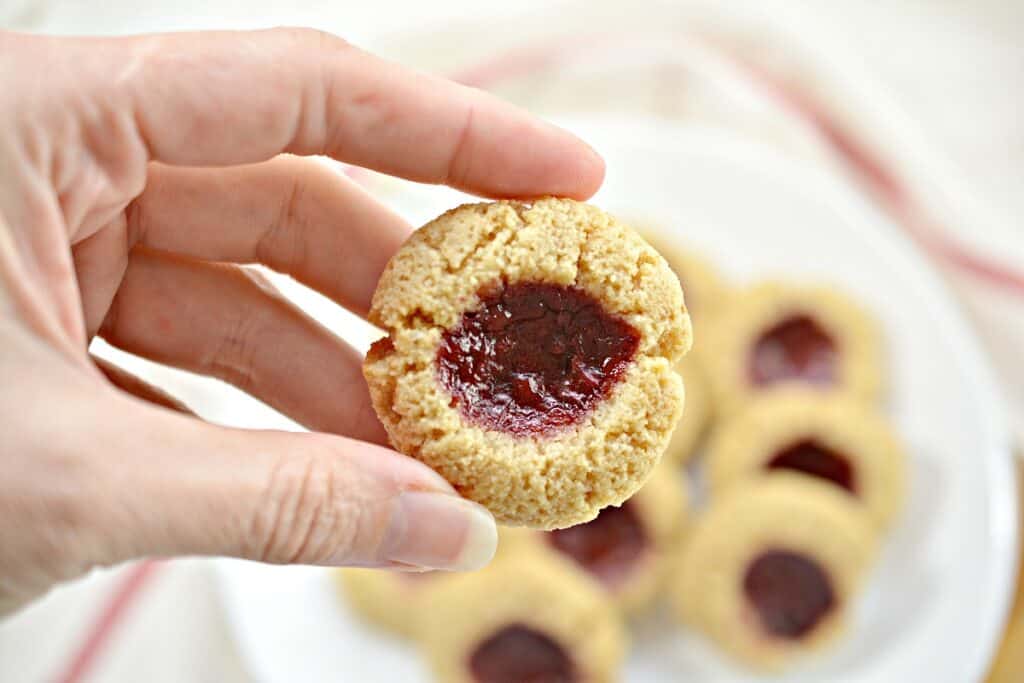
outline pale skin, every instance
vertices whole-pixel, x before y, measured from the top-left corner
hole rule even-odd
[[[497,544],[494,522],[485,509],[461,498],[430,469],[387,448],[361,375],[359,354],[273,290],[244,264],[259,263],[300,280],[356,314],[366,314],[378,276],[412,227],[336,170],[302,156],[318,154],[418,181],[447,184],[486,197],[528,197],[550,194],[586,199],[603,179],[603,161],[580,140],[486,94],[384,62],[332,36],[304,29],[94,39],[47,38],[0,32],[0,339],[0,613],[23,605],[55,584],[95,568],[143,556],[229,555],[271,562],[411,568],[471,569],[487,564]],[[227,429],[179,412],[159,390],[108,366],[102,373],[86,347],[97,334],[115,346],[153,360],[225,380],[282,411],[312,431],[302,434]]]

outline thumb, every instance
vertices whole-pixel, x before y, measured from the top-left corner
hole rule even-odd
[[[493,556],[498,538],[494,521],[485,508],[457,496],[449,484],[423,464],[380,446],[329,435],[229,429],[131,402],[138,419],[123,421],[117,432],[110,435],[96,485],[108,490],[103,499],[118,501],[118,505],[104,508],[107,519],[95,520],[95,529],[118,529],[117,539],[107,539],[105,563],[146,555],[227,555],[268,562],[355,566],[411,566],[434,569],[467,570],[483,567]],[[138,456],[141,443],[146,451],[144,459]]]

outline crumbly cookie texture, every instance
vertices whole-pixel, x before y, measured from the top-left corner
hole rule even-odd
[[[769,281],[760,283],[734,294],[731,305],[714,317],[708,327],[701,330],[712,353],[701,354],[714,393],[716,410],[725,415],[736,411],[758,394],[794,385],[809,386],[798,380],[783,381],[766,386],[756,386],[750,379],[751,355],[761,335],[779,323],[801,316],[812,320],[833,340],[837,357],[836,378],[833,384],[813,386],[816,391],[848,394],[862,401],[874,401],[882,389],[883,364],[881,360],[880,335],[873,320],[855,303],[837,290],[828,287],[792,285]]]
[[[706,471],[713,495],[719,495],[736,482],[771,471],[767,467],[803,468],[804,472],[842,484],[844,479],[850,484],[851,492],[865,508],[878,528],[886,527],[903,503],[906,473],[906,455],[897,437],[882,415],[860,402],[843,395],[822,395],[807,390],[791,389],[770,393],[749,403],[747,408],[719,426],[711,440],[706,460]],[[840,464],[819,461],[822,452],[842,458]],[[775,459],[787,451],[792,457],[782,463]]]
[[[840,490],[810,478],[781,472],[743,482],[716,499],[695,523],[669,584],[677,614],[739,660],[756,669],[777,671],[799,658],[827,646],[843,631],[850,604],[877,550],[874,530],[862,507]],[[831,594],[831,606],[809,631],[797,637],[783,637],[768,631],[745,589],[752,565],[767,552],[782,553],[807,559],[825,574]]]
[[[547,529],[564,527],[591,520],[601,508],[623,502],[642,485],[663,452],[682,409],[683,385],[673,366],[691,346],[691,328],[679,283],[664,259],[635,233],[597,208],[570,200],[549,198],[531,202],[503,201],[462,206],[447,213],[418,230],[392,259],[380,279],[368,319],[389,335],[372,347],[363,366],[374,406],[396,449],[429,465],[452,483],[461,494],[486,506],[501,524]],[[479,426],[466,419],[438,378],[437,356],[443,335],[481,305],[481,292],[522,283],[541,283],[574,288],[597,300],[606,312],[628,323],[638,334],[637,347],[625,371],[605,397],[575,423],[542,435],[518,435]]]
[[[639,492],[619,507],[605,508],[596,519],[586,524],[588,536],[581,537],[576,529],[547,532],[519,529],[515,539],[536,552],[548,554],[579,572],[586,573],[602,587],[614,605],[626,614],[634,615],[649,607],[662,587],[675,550],[686,528],[688,495],[684,474],[668,463],[661,463]],[[619,518],[610,522],[604,520],[606,515],[619,516],[624,508],[629,516],[628,524]],[[641,550],[636,552],[636,532],[644,539]],[[617,571],[614,565],[624,563],[623,571]],[[561,541],[553,539],[552,535],[564,535]],[[572,534],[573,538],[565,539],[565,534]],[[634,523],[637,531],[630,530]]]
[[[476,683],[469,667],[480,645],[509,628],[526,629],[551,641],[568,656],[574,675],[571,680],[601,683],[618,680],[620,667],[627,650],[627,633],[621,620],[599,587],[585,576],[545,554],[534,554],[524,545],[516,554],[477,573],[462,576],[457,582],[444,583],[428,591],[419,642],[438,680],[447,683]],[[544,677],[538,672],[536,680],[570,680],[564,677]]]
[[[686,393],[686,408],[672,435],[663,457],[664,461],[679,464],[688,462],[701,449],[702,440],[714,418],[714,410],[710,387],[705,370],[698,357],[693,354],[685,356],[677,366],[677,370],[683,379]]]

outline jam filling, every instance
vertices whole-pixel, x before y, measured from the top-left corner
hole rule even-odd
[[[604,508],[593,521],[548,533],[548,540],[553,547],[569,557],[606,586],[615,586],[630,575],[637,559],[646,548],[648,542],[646,533],[631,504],[627,502],[621,506]]]
[[[471,675],[476,683],[574,683],[577,679],[572,662],[563,648],[542,633],[522,625],[508,625],[479,645],[471,655],[469,665]]]
[[[606,312],[599,302],[578,288],[540,283],[519,283],[481,294],[480,307],[464,314],[459,324],[444,332],[437,355],[439,379],[465,417],[479,426],[517,435],[537,435],[578,422],[608,394],[627,369],[639,346],[640,334],[625,321]]]
[[[845,456],[811,439],[804,439],[777,453],[765,465],[766,469],[780,469],[793,470],[828,481],[854,494],[857,490],[854,470],[849,461]]]
[[[835,607],[836,599],[829,577],[822,567],[812,559],[804,555],[784,550],[769,550],[758,556],[749,566],[744,577],[743,586],[746,597],[754,609],[762,628],[772,636],[788,639],[798,639],[808,634]]]
[[[764,332],[757,340],[752,351],[749,367],[750,380],[754,385],[762,386],[788,380],[796,380],[817,385],[832,385],[837,379],[838,353],[834,340],[812,317],[800,314],[786,318]]]

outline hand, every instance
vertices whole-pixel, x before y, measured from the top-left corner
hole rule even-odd
[[[0,611],[23,603],[52,585],[96,567],[148,555],[224,554],[270,562],[463,569],[487,563],[496,545],[494,522],[483,508],[462,499],[433,471],[384,447],[385,435],[370,406],[359,354],[299,310],[243,264],[259,263],[294,277],[356,313],[366,313],[379,274],[411,228],[345,177],[303,155],[321,154],[395,175],[493,196],[589,196],[601,182],[604,164],[583,142],[485,94],[389,64],[330,36],[305,29],[260,32],[167,35],[114,39],[56,39],[0,32],[0,334]],[[174,402],[116,368],[97,368],[86,348],[96,334],[123,350],[232,383],[317,432],[298,434],[226,429],[168,409]]]

